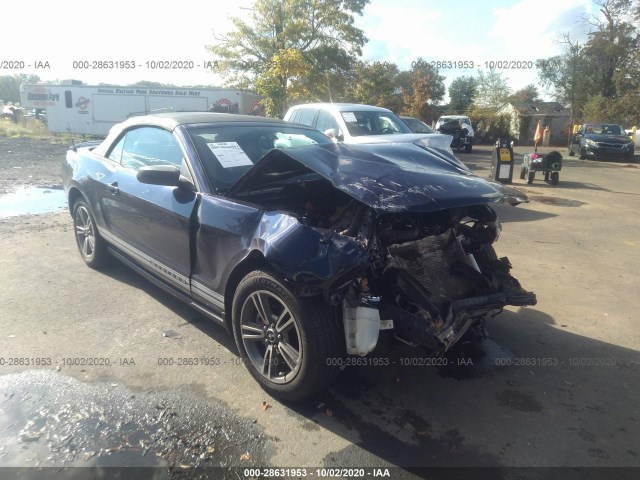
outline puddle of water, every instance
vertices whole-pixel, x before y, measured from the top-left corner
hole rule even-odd
[[[0,219],[5,218],[28,214],[39,214],[57,211],[66,207],[67,203],[63,189],[34,187],[23,187],[11,193],[0,196]]]
[[[167,469],[181,466],[210,468],[214,467],[253,466],[266,464],[266,438],[259,427],[246,419],[239,417],[224,406],[199,399],[187,392],[135,393],[119,385],[96,384],[83,384],[71,378],[47,371],[30,371],[22,373],[0,376],[0,467],[11,467],[33,473],[38,470],[33,467],[73,467],[90,467],[104,469],[119,467],[152,468],[159,475],[153,478],[167,478]]]

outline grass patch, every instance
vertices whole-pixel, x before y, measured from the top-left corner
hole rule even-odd
[[[0,137],[17,138],[29,138],[47,140],[55,144],[70,144],[74,140],[78,141],[78,136],[66,133],[63,134],[50,132],[45,125],[36,120],[32,121],[27,124],[14,123],[9,119],[4,118],[0,120]]]
[[[14,123],[8,119],[0,119],[0,136],[12,138],[16,138],[21,137],[30,136],[35,134],[35,132],[19,124]]]

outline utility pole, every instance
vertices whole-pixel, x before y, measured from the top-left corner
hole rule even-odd
[[[567,141],[567,145],[569,145],[571,138],[573,134],[573,129],[575,120],[574,115],[575,109],[574,105],[575,101],[575,88],[576,78],[577,56],[579,53],[579,42],[577,42],[575,46],[570,46],[571,52],[571,83],[570,104],[571,102],[570,111],[570,127]]]

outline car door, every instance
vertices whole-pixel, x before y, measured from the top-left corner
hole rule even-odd
[[[199,163],[206,175],[211,191],[201,193],[195,217],[198,226],[194,231],[194,266],[191,278],[192,296],[194,300],[222,318],[224,317],[224,291],[229,272],[245,255],[250,241],[260,222],[261,212],[256,206],[243,204],[228,198],[219,193],[227,190],[237,179],[241,173],[257,162],[269,151],[273,149],[276,138],[270,130],[261,134],[258,128],[253,129],[236,126],[228,126],[211,131],[207,128],[195,129],[188,133],[199,158]],[[217,157],[221,149],[228,148],[230,153],[226,161]]]
[[[185,292],[190,292],[189,278],[191,271],[190,234],[191,221],[198,194],[186,188],[142,183],[137,179],[137,172],[141,167],[156,165],[173,165],[181,169],[184,175],[190,179],[189,168],[179,141],[173,133],[162,128],[145,126],[128,130],[106,155],[119,165],[107,181],[106,190],[110,193],[103,198],[102,207],[111,242],[122,252],[141,266],[171,285]]]
[[[243,259],[252,236],[258,227],[261,217],[261,210],[254,206],[244,204],[219,196],[211,194],[203,194],[198,209],[198,228],[195,236],[196,256],[196,264],[191,278],[192,294],[194,300],[204,305],[211,311],[224,317],[224,297],[225,281],[228,277],[230,269]]]

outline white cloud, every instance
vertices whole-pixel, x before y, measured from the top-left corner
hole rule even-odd
[[[432,39],[430,28],[443,14],[426,6],[424,2],[418,0],[374,1],[365,7],[363,17],[356,18],[356,26],[363,29],[366,35],[370,40],[363,50],[363,57],[367,60],[386,61],[395,63],[404,68],[408,68],[412,61],[420,57],[425,57],[431,49],[430,43]]]
[[[211,57],[204,46],[214,42],[213,31],[224,33],[230,28],[229,16],[247,17],[252,0],[225,3],[181,2],[170,4],[147,0],[114,0],[99,4],[76,0],[61,0],[54,5],[43,0],[33,0],[27,4],[9,3],[3,14],[3,60],[50,61],[51,71],[30,71],[46,79],[76,78],[88,83],[131,83],[142,79],[185,85],[204,83],[219,83],[220,79],[204,69],[181,71],[147,69],[144,62],[158,60],[192,60],[200,64]],[[502,6],[492,8],[485,2],[466,0],[427,2],[420,0],[372,0],[364,9],[364,16],[355,18],[355,23],[370,40],[363,50],[364,60],[393,62],[403,69],[410,68],[411,62],[421,57],[427,61],[467,60],[482,68],[487,60],[535,59],[559,53],[559,47],[553,39],[567,30],[578,36],[582,28],[577,22],[580,12],[588,12],[589,0],[519,0],[499,0]],[[71,68],[75,60],[135,60],[141,67],[134,70],[81,70]],[[515,89],[535,81],[535,70],[527,71],[504,71]],[[440,70],[449,83],[456,76],[474,74],[476,70]],[[0,76],[12,73],[0,70]]]
[[[562,47],[556,42],[563,33],[570,32],[573,38],[584,38],[584,27],[580,20],[591,8],[590,0],[522,0],[518,1],[500,0],[501,6],[493,7],[487,3],[461,0],[454,2],[421,2],[409,0],[388,1],[382,0],[372,0],[372,4],[365,6],[364,17],[356,21],[357,26],[363,28],[370,41],[364,48],[364,59],[393,62],[403,69],[409,68],[412,61],[419,57],[429,61],[465,60],[474,62],[475,70],[449,70],[441,69],[440,73],[445,76],[447,85],[456,77],[462,75],[474,75],[479,68],[485,68],[485,62],[520,60],[533,61],[560,53]],[[537,69],[506,69],[502,71],[514,91],[530,83],[537,84]]]
[[[562,2],[555,0],[522,0],[509,7],[498,7],[493,10],[493,25],[488,34],[500,47],[496,50],[503,58],[511,60],[544,58],[559,53],[559,47],[557,41],[565,32],[576,32],[580,25],[580,16],[587,13],[591,3],[585,0],[566,0]]]

